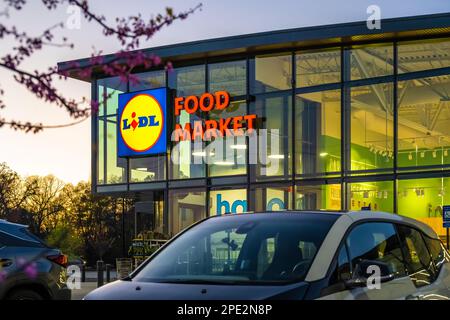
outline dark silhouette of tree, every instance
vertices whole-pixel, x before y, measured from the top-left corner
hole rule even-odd
[[[21,179],[17,173],[11,169],[4,163],[0,163],[0,218],[8,218],[15,214],[15,216],[19,214],[28,198],[36,194],[38,189],[38,187],[35,181]]]
[[[162,65],[161,59],[155,55],[132,51],[139,48],[141,41],[149,39],[161,29],[170,25],[176,20],[183,20],[200,8],[201,4],[182,12],[175,13],[172,8],[166,8],[165,12],[146,20],[139,14],[127,17],[116,18],[115,24],[109,24],[104,16],[91,10],[86,0],[41,0],[44,9],[51,11],[66,5],[71,5],[79,9],[84,18],[89,22],[100,26],[105,37],[115,38],[120,44],[122,49],[105,59],[101,57],[101,52],[93,52],[88,67],[75,63],[62,70],[58,70],[57,66],[51,67],[44,71],[26,69],[23,65],[24,61],[47,46],[56,46],[64,48],[74,48],[67,38],[56,39],[55,30],[63,28],[65,23],[57,24],[46,29],[36,36],[20,30],[15,26],[9,27],[4,21],[8,16],[9,10],[20,10],[27,5],[28,0],[5,0],[7,7],[0,15],[0,39],[12,39],[16,42],[13,50],[0,58],[0,67],[10,72],[14,80],[25,88],[37,98],[64,109],[75,121],[71,124],[51,126],[40,123],[34,123],[12,119],[6,119],[0,116],[0,128],[6,125],[13,129],[36,133],[47,128],[55,128],[77,124],[98,111],[98,101],[90,101],[85,97],[79,101],[67,98],[58,90],[54,84],[56,79],[67,79],[68,73],[75,73],[84,78],[89,77],[94,70],[102,72],[110,76],[117,76],[124,81],[139,81],[130,74],[138,66],[148,67]],[[171,68],[170,62],[165,62],[165,68]],[[5,104],[0,100],[0,109],[5,108]],[[4,91],[0,88],[0,99],[4,95]]]

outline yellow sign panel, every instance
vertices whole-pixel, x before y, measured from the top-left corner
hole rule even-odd
[[[163,131],[164,117],[163,111],[158,101],[152,96],[148,94],[138,94],[128,101],[123,110],[120,121],[120,133],[126,146],[136,152],[143,152],[148,150],[157,142]]]

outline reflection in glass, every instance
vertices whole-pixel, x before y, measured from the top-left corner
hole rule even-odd
[[[142,158],[138,158],[130,159],[130,169],[131,171],[130,182],[146,182],[164,180],[165,178],[165,155],[155,155],[148,157]]]
[[[443,227],[442,212],[443,206],[450,203],[450,178],[429,178],[425,179],[398,180],[398,214],[406,216],[418,220],[425,223],[431,227],[439,236],[446,236],[446,231]]]
[[[292,56],[289,52],[288,54],[264,55],[255,57],[255,59],[251,61],[252,72],[254,76],[254,80],[250,84],[252,93],[261,93],[280,90],[284,90],[292,88]]]
[[[257,132],[259,136],[266,135],[266,139],[258,138],[257,154],[250,158],[258,159],[256,166],[256,179],[260,179],[271,176],[283,176],[287,177],[291,174],[292,130],[292,95],[277,96],[279,97],[263,98],[257,97],[255,102],[250,105],[250,113],[257,115]],[[267,131],[260,130],[267,129]]]
[[[349,183],[349,194],[350,199],[349,208],[351,210],[360,210],[364,207],[370,207],[371,210],[393,213],[394,211],[394,205],[393,200],[394,196],[393,189],[393,181],[378,181],[375,182]]]
[[[104,155],[105,157],[104,150],[104,125],[105,121],[103,119],[99,119],[98,122],[98,132],[97,153],[97,183],[102,185],[105,181],[104,180]]]
[[[126,91],[127,83],[122,81],[119,77],[112,77],[98,80],[99,92],[99,101],[103,101],[103,107],[101,104],[99,107],[99,115],[112,115],[117,114],[118,102],[118,95]]]
[[[169,218],[170,234],[173,235],[188,227],[192,224],[206,217],[206,193],[204,189],[190,189],[184,190],[169,190]]]
[[[351,80],[355,80],[382,76],[393,75],[393,44],[388,45],[366,46],[358,48],[354,48],[350,50],[351,68]]]
[[[342,210],[341,189],[341,184],[311,185],[302,185],[304,184],[295,186],[295,209],[300,210]]]
[[[205,65],[198,65],[194,66],[176,68],[168,72],[169,82],[169,87],[176,90],[177,96],[200,95],[205,92]]]
[[[254,207],[256,212],[269,211],[278,211],[287,210],[292,208],[292,203],[291,198],[293,186],[282,186],[278,187],[272,186],[274,187],[254,187],[252,191],[254,192],[255,199],[255,203]]]
[[[130,80],[130,91],[136,91],[164,87],[166,86],[165,78],[165,71],[159,70],[160,71],[155,71],[133,74]]]
[[[247,200],[247,189],[233,189],[231,190],[210,190],[210,208],[209,215],[211,216],[224,214],[229,213],[240,213],[248,211]]]
[[[216,146],[222,149],[220,150],[214,150],[216,149],[208,146],[208,152],[210,152],[210,156],[208,164],[209,176],[215,177],[222,176],[239,175],[247,173],[246,158],[246,152],[247,146],[244,136],[226,136],[213,139],[215,147]],[[242,101],[231,102],[228,107],[223,110],[212,110],[209,114],[209,118],[214,120],[225,119],[231,117],[246,115],[246,103]]]
[[[204,158],[194,150],[194,142],[188,139],[184,140],[180,140],[180,141],[172,143],[171,152],[169,160],[170,165],[170,170],[169,174],[171,179],[184,179],[205,177],[206,169]],[[187,113],[185,110],[182,110],[179,116],[175,117],[175,123],[180,125],[184,129],[186,124],[189,123],[193,129],[195,121],[203,121],[202,118],[206,115],[200,112],[192,114]]]
[[[449,67],[450,65],[450,40],[446,39],[442,40],[424,40],[412,42],[398,42],[398,74],[404,73],[438,68]]]
[[[341,103],[340,90],[333,90],[296,95],[296,118],[295,134],[296,168],[297,174],[308,175],[337,172],[341,171]]]
[[[117,126],[116,117],[115,116],[107,118],[107,141],[106,160],[107,166],[106,175],[107,173],[106,183],[109,184],[124,183],[127,181],[126,176],[126,171],[127,163],[125,158],[119,158],[117,155]]]
[[[393,87],[392,83],[385,83],[351,88],[351,170],[371,170],[383,168],[392,168],[393,164]]]
[[[336,83],[341,81],[341,54],[340,50],[333,49],[331,50],[296,52],[296,79],[297,87],[303,87],[319,85],[330,83]]]
[[[450,164],[450,76],[439,76],[441,77],[423,78],[399,82],[398,85],[398,151],[398,165],[401,167],[407,167]]]
[[[209,92],[226,91],[232,96],[245,95],[246,93],[246,63],[245,59],[240,61],[235,61],[219,63],[210,64],[208,65],[209,75]]]

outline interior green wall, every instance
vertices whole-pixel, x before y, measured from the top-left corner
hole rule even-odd
[[[414,218],[440,217],[439,206],[450,204],[450,178],[431,178],[427,179],[400,180],[398,183],[398,210],[400,214]],[[371,184],[380,191],[388,190],[388,198],[384,200],[384,195],[380,198],[375,197],[371,194],[368,198],[364,198],[362,193],[354,193],[353,199],[357,208],[359,200],[361,207],[371,204],[374,211],[377,204],[377,210],[392,212],[394,211],[393,205],[394,199],[393,188],[394,186],[392,181],[380,181],[382,182],[365,183],[369,188]],[[378,164],[383,168],[387,168],[392,167],[392,159],[386,162],[386,158],[380,155],[376,155],[367,148],[359,145],[352,145],[351,158],[363,162],[369,163],[373,165]],[[340,158],[340,140],[329,136],[321,136],[321,144],[325,147],[322,151],[326,151],[329,155],[323,158],[321,165],[328,172],[332,171],[330,163],[331,156],[335,156]],[[442,164],[442,157],[446,161],[450,161],[450,155],[446,156],[437,149],[435,158],[429,150],[425,153],[425,157],[421,159],[419,149],[419,165],[438,165]],[[409,153],[402,153],[398,155],[398,166],[412,166],[416,165],[416,157],[415,150],[410,150],[413,154],[413,160],[408,160]],[[330,208],[331,204],[330,193],[332,186],[326,185],[321,192],[321,206],[324,208]],[[419,196],[415,193],[415,188],[424,188],[424,194]],[[439,192],[443,186],[447,192],[439,196]],[[402,192],[407,189],[406,193]]]

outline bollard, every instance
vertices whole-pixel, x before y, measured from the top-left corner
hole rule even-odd
[[[106,283],[109,283],[110,281],[110,272],[111,266],[110,264],[106,264]]]
[[[103,266],[103,262],[102,260],[98,260],[97,263],[97,287],[101,287],[104,283]]]
[[[81,267],[81,282],[84,282],[82,283],[86,282],[86,267],[84,263],[83,263]]]

